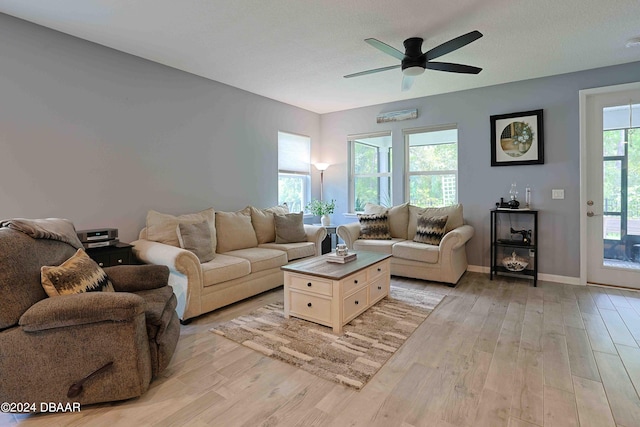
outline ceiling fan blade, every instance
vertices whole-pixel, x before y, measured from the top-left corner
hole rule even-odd
[[[404,53],[374,38],[369,38],[365,39],[366,44],[367,43],[381,51],[398,59],[403,60],[405,56]]]
[[[402,91],[407,91],[412,87],[414,80],[414,76],[408,76],[403,74],[403,76],[401,88]]]
[[[427,61],[434,59],[449,53],[458,49],[484,36],[478,31],[476,30],[460,36],[446,42],[426,52]]]
[[[441,71],[469,74],[478,74],[483,69],[477,67],[466,65],[453,63],[437,62],[426,62],[426,68],[429,69]]]
[[[374,69],[360,72],[347,75],[344,76],[344,78],[350,78],[380,72],[399,68],[402,66],[399,64],[397,65],[391,66]]]

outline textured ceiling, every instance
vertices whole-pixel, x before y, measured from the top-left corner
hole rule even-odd
[[[231,0],[0,0],[1,12],[87,40],[293,105],[321,113],[599,67],[640,60],[640,47],[626,48],[627,39],[640,36],[640,1],[636,0],[325,0]],[[480,30],[484,38],[437,60],[475,65],[484,69],[479,75],[464,75],[428,70],[416,79],[411,91],[400,92],[401,70],[394,70],[345,80],[342,75],[396,64],[396,60],[364,43],[365,38],[374,37],[403,51],[402,42],[409,37],[423,37],[425,50],[472,30]]]

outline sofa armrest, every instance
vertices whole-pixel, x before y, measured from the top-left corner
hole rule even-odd
[[[474,234],[474,228],[469,225],[463,225],[459,227],[448,232],[442,239],[440,243],[439,247],[441,251],[446,250],[454,250],[464,245]]]
[[[201,313],[201,297],[203,286],[202,268],[199,260],[195,254],[185,249],[143,239],[132,242],[134,255],[141,261],[149,264],[164,265],[169,268],[169,284],[173,289],[177,299],[177,306],[176,310],[180,319],[184,321]]]
[[[304,224],[304,227],[308,242],[314,242],[316,249],[316,256],[321,255],[322,251],[322,241],[327,237],[327,232],[325,228],[321,226],[317,226],[306,224]]]
[[[46,298],[38,302],[25,311],[19,320],[19,324],[25,332],[31,332],[104,322],[126,322],[143,313],[145,309],[145,302],[143,298],[135,294],[122,292],[89,292],[77,294]]]
[[[142,239],[132,242],[134,255],[143,262],[148,264],[163,265],[168,267],[170,271],[179,272],[186,275],[195,275],[196,281],[201,281],[201,273],[200,262],[196,255],[188,250],[157,242]]]
[[[360,235],[361,226],[359,222],[354,222],[352,223],[345,224],[337,226],[337,234],[345,243],[349,249],[353,249],[353,245]]]
[[[117,292],[134,292],[146,290],[157,289],[167,285],[169,276],[169,268],[164,265],[117,265],[119,266],[105,267],[104,270]]]

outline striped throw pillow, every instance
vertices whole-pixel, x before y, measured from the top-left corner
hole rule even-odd
[[[363,214],[358,215],[360,226],[360,234],[359,238],[362,239],[390,240],[391,238],[389,227],[389,222],[387,213]]]
[[[448,216],[432,216],[419,215],[417,219],[417,227],[414,242],[423,243],[434,245],[439,245],[445,233],[445,229],[448,218]]]
[[[44,289],[48,296],[51,297],[96,291],[104,291],[115,292],[113,286],[103,269],[93,260],[89,257],[83,249],[79,249],[74,255],[59,266],[41,266],[41,282]]]

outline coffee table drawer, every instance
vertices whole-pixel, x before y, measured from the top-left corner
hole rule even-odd
[[[356,316],[368,308],[367,294],[368,290],[366,286],[364,288],[358,291],[352,295],[344,299],[343,316],[343,322],[346,322],[352,318]]]
[[[389,267],[389,263],[390,262],[387,261],[376,264],[368,269],[369,275],[369,281],[374,280],[379,276],[383,275],[388,274]]]
[[[290,291],[290,313],[294,314],[295,316],[324,323],[331,323],[331,300],[324,298],[293,291]]]
[[[332,296],[332,281],[323,280],[316,278],[307,277],[307,278],[295,276],[291,276],[290,287],[294,289],[298,289],[323,295]]]
[[[343,289],[343,295],[347,295],[354,290],[365,285],[367,281],[367,274],[366,270],[365,270],[346,278],[345,278],[342,285]]]
[[[369,303],[371,304],[389,293],[389,285],[387,280],[384,276],[379,278],[373,282],[369,286]]]

